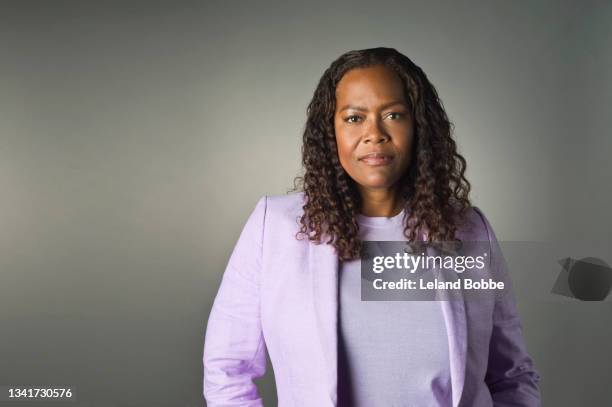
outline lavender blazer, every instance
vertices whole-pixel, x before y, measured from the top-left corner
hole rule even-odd
[[[209,316],[205,337],[203,356],[204,377],[203,393],[209,407],[224,406],[263,406],[262,400],[252,379],[264,376],[268,352],[274,371],[279,407],[324,407],[337,405],[337,298],[339,262],[333,247],[328,244],[317,244],[294,237],[299,228],[296,220],[303,212],[304,192],[260,198],[249,217],[231,254]],[[537,384],[540,378],[526,349],[513,294],[498,300],[472,302],[468,300],[440,301],[448,335],[453,406],[540,406],[540,395]],[[491,264],[495,266],[500,258],[499,246],[489,222],[477,207],[472,207],[466,223],[458,231],[459,239],[491,241]]]

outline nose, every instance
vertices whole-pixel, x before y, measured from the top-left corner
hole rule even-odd
[[[364,136],[364,143],[371,143],[378,144],[376,143],[386,142],[389,138],[389,136],[378,120],[374,120],[370,122],[370,125],[366,128],[366,132]]]

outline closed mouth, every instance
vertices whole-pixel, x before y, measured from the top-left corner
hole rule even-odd
[[[389,163],[393,160],[393,156],[387,154],[379,153],[371,153],[361,157],[359,160],[364,162],[367,164],[372,166],[385,165]]]

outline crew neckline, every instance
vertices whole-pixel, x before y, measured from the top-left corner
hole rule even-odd
[[[397,225],[401,225],[403,223],[403,219],[405,212],[405,208],[403,208],[401,212],[394,216],[390,217],[374,217],[368,216],[358,213],[356,216],[357,222],[361,225],[373,227],[385,227]]]

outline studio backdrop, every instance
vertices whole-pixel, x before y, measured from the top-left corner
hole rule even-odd
[[[202,354],[206,323],[230,254],[251,211],[262,196],[286,194],[302,171],[300,147],[308,103],[322,73],[334,58],[349,50],[383,46],[397,49],[422,67],[435,87],[452,122],[459,152],[466,158],[474,203],[486,213],[506,254],[514,282],[526,345],[542,378],[540,386],[544,406],[602,406],[611,404],[612,298],[588,302],[556,284],[586,257],[612,266],[612,171],[609,120],[612,101],[612,3],[603,1],[462,2],[442,1],[323,2],[103,1],[4,1],[0,3],[0,297],[0,387],[4,398],[8,387],[72,387],[76,406],[204,406]],[[266,405],[277,405],[274,373],[271,364],[257,385]],[[41,405],[34,401],[0,401],[1,405]]]

